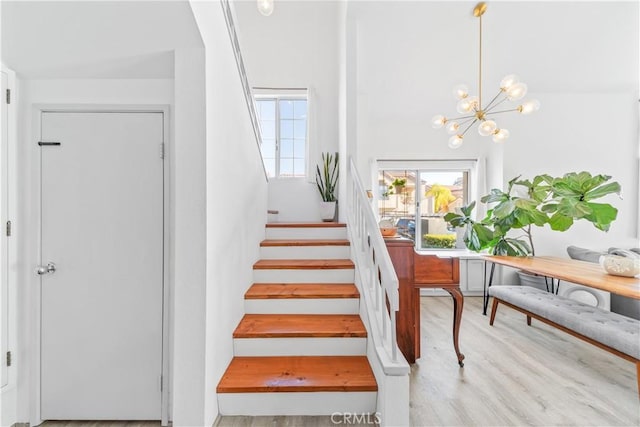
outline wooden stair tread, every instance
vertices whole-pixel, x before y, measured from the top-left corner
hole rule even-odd
[[[234,357],[221,379],[217,387],[217,393],[277,392],[346,392],[377,391],[377,384],[366,356],[285,356],[283,357]]]
[[[265,228],[333,228],[338,227],[342,228],[346,227],[346,223],[330,222],[275,222],[273,223],[267,223]]]
[[[261,242],[260,247],[298,246],[349,246],[350,242],[345,239],[268,239]]]
[[[300,337],[324,338],[333,337],[366,337],[367,333],[364,325],[358,315],[327,314],[245,314],[233,334],[233,338],[267,338]]]
[[[245,299],[302,299],[355,298],[359,298],[359,292],[354,284],[342,283],[332,283],[328,284],[316,283],[278,283],[274,284],[270,283],[254,283],[245,294]]]
[[[253,267],[255,269],[354,269],[354,265],[352,261],[348,259],[269,259],[263,259],[256,262]]]

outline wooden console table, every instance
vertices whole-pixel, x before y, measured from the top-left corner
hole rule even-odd
[[[414,363],[420,356],[420,288],[441,288],[445,290],[452,296],[454,303],[453,336],[453,342],[459,365],[464,366],[463,360],[465,356],[460,352],[458,342],[460,325],[462,317],[464,298],[459,286],[459,258],[444,258],[433,255],[422,255],[415,252],[413,240],[401,238],[386,238],[385,242],[399,281],[399,310],[397,314],[396,323],[398,346],[409,363]]]

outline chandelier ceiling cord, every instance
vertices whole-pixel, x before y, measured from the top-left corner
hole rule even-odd
[[[478,133],[483,136],[492,136],[495,143],[503,143],[509,136],[509,130],[498,127],[492,116],[502,113],[515,112],[526,115],[538,110],[540,106],[539,101],[533,99],[524,102],[514,108],[495,110],[506,101],[516,101],[522,99],[527,94],[527,85],[519,80],[515,74],[508,75],[501,80],[499,92],[483,107],[482,100],[482,16],[487,8],[486,3],[482,2],[476,5],[472,14],[479,19],[479,61],[478,84],[478,96],[470,96],[466,85],[458,85],[453,88],[453,95],[458,99],[457,110],[463,116],[448,118],[442,115],[437,115],[432,118],[432,128],[445,128],[449,134],[453,135],[449,140],[448,146],[454,149],[462,146],[464,134],[478,122]]]

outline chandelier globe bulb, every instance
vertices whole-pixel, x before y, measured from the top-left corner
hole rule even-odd
[[[442,115],[435,115],[431,120],[431,124],[434,129],[438,129],[443,127],[447,121],[446,117]]]
[[[482,136],[488,136],[494,134],[495,131],[497,127],[495,121],[491,120],[485,120],[479,125],[478,130],[479,134]]]
[[[512,86],[520,82],[520,80],[518,76],[514,74],[510,74],[506,76],[501,80],[500,85],[501,90],[506,91]]]
[[[454,135],[452,134],[457,134],[457,132],[460,126],[457,122],[453,121],[450,121],[446,126],[446,130],[448,133],[449,134]]]
[[[509,87],[506,92],[507,96],[509,100],[517,100],[521,99],[526,95],[528,88],[525,83],[520,82],[513,85]]]
[[[524,115],[530,114],[539,110],[540,108],[540,102],[536,99],[531,99],[524,102],[517,108],[518,112],[519,112]]]
[[[459,135],[455,135],[450,138],[448,144],[449,148],[454,149],[456,149],[463,145],[463,139],[462,135],[457,134]]]
[[[265,16],[269,16],[273,13],[274,7],[274,0],[257,0],[257,8],[260,13]]]
[[[460,85],[456,85],[453,89],[453,93],[455,98],[461,100],[468,97],[469,95],[469,91],[467,86],[463,84],[458,84]]]
[[[499,129],[494,132],[493,139],[494,143],[504,143],[508,138],[510,134],[510,132],[506,129]]]

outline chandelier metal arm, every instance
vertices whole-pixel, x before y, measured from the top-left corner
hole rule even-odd
[[[477,117],[476,119],[474,119],[460,135],[460,136],[464,136],[469,129],[478,121]]]
[[[484,111],[490,111],[491,108],[494,103],[500,96],[503,92],[504,91],[500,90],[489,103],[485,106]],[[503,101],[508,98],[504,97],[506,98],[500,101],[500,102],[504,102]]]
[[[485,114],[489,113],[501,104],[508,100],[508,97],[505,97],[505,98],[496,103],[492,106],[489,108],[487,108],[484,110]]]
[[[463,116],[456,117],[448,119],[447,120],[447,121],[460,120],[467,119],[471,119],[476,118],[476,115],[474,113],[473,115]]]
[[[509,112],[520,111],[520,108],[513,108],[515,109],[510,109],[497,111],[493,112],[485,113],[485,115],[493,115],[501,113]]]
[[[460,126],[462,126],[477,118],[476,116],[467,116],[469,117],[459,123]]]
[[[479,88],[478,104],[481,108],[482,104],[482,12],[479,15],[479,71],[478,90]]]

